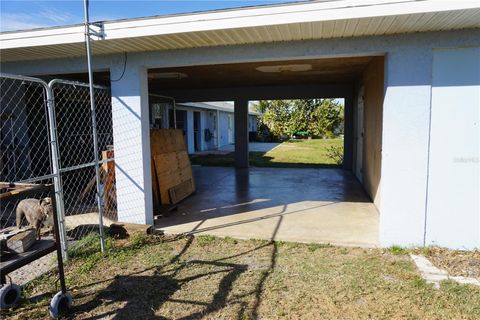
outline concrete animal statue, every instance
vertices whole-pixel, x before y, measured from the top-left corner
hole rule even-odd
[[[31,226],[36,230],[37,234],[37,238],[39,241],[41,237],[40,233],[42,225],[53,218],[53,209],[51,199],[50,197],[45,197],[47,198],[37,199],[31,198],[25,199],[19,202],[16,209],[16,224],[18,229],[22,228],[21,223],[24,215],[30,226]]]

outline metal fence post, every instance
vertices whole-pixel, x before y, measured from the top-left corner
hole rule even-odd
[[[58,227],[63,258],[66,262],[68,258],[68,248],[65,224],[65,215],[64,202],[63,187],[61,182],[60,169],[60,164],[59,155],[57,134],[55,114],[55,106],[53,94],[52,82],[46,85],[47,101],[47,106],[49,122],[50,140],[52,163],[52,169],[57,207],[58,221]]]
[[[98,141],[96,123],[96,117],[95,100],[93,82],[93,74],[91,64],[90,32],[89,21],[88,0],[84,0],[85,22],[85,36],[87,55],[87,61],[89,82],[90,98],[90,102],[92,122],[92,129],[94,149],[95,174],[96,180],[96,193],[98,206],[99,218],[99,224],[100,240],[101,252],[105,252],[105,245],[103,223],[103,209],[101,203],[101,195],[100,184],[101,182],[100,175],[98,147]]]

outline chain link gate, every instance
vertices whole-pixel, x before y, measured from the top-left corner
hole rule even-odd
[[[112,112],[110,91],[107,87],[95,86],[95,120],[92,116],[88,84],[55,79],[47,83],[37,78],[0,74],[1,154],[0,165],[1,169],[0,183],[54,183],[56,194],[57,212],[59,212],[59,227],[64,256],[67,257],[67,249],[74,247],[78,240],[93,232],[103,235],[103,217],[106,224],[117,220],[113,146]],[[15,208],[13,204],[2,203],[0,230],[15,225]],[[97,184],[95,172],[96,167],[100,168],[100,195],[96,191]],[[98,150],[99,161],[95,161],[94,149]],[[94,145],[94,140],[98,141],[98,149]],[[91,126],[94,119],[97,127]]]

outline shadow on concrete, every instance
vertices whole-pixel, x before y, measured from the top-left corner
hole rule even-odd
[[[349,172],[341,170],[289,169],[284,169],[280,171],[273,169],[265,174],[265,169],[246,169],[195,167],[194,174],[197,186],[197,192],[180,204],[177,212],[166,218],[162,218],[156,222],[156,227],[161,229],[181,224],[199,221],[197,225],[186,233],[196,233],[241,224],[278,217],[289,214],[300,213],[305,210],[319,209],[344,202],[361,203],[371,203],[370,199],[354,176]],[[259,211],[268,209],[259,217],[244,219],[208,228],[201,228],[202,224],[209,219]],[[302,204],[301,209],[290,209],[292,204]]]

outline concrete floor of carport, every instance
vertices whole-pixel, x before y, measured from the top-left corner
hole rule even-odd
[[[378,230],[379,218],[377,210],[351,172],[338,169],[308,169],[258,168],[242,169],[194,166],[193,170],[198,192],[178,205],[178,211],[167,217],[156,220],[155,226],[167,234],[204,234],[245,239],[259,239],[289,241],[312,243],[329,243],[339,245],[370,247],[378,246]]]

